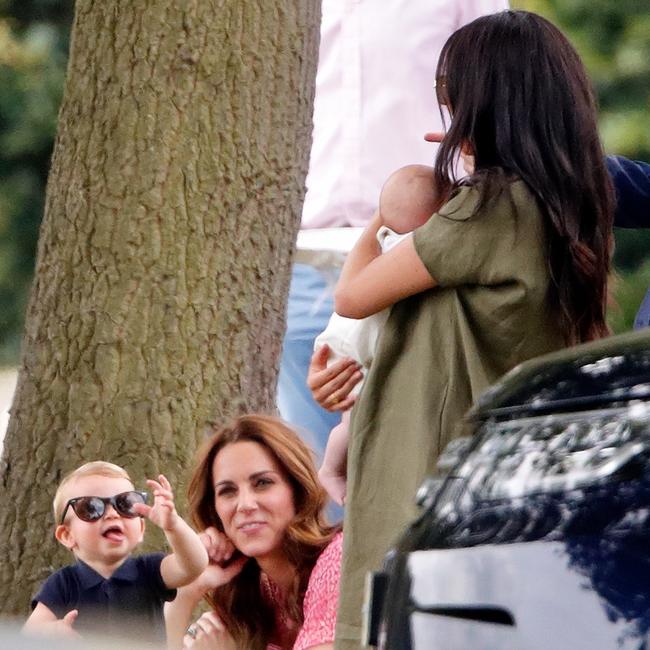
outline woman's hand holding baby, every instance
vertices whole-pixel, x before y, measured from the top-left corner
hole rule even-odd
[[[325,409],[332,412],[349,410],[353,405],[356,397],[349,395],[353,388],[362,379],[361,366],[352,358],[341,359],[328,366],[327,361],[330,351],[328,345],[324,345],[313,353],[309,368],[307,382],[314,399]]]

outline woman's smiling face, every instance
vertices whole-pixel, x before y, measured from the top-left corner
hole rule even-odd
[[[224,531],[236,547],[245,555],[260,560],[282,552],[282,546],[287,528],[295,517],[295,508],[293,490],[284,471],[270,452],[257,442],[239,441],[227,445],[219,451],[213,462],[212,475],[215,494],[215,509],[223,525]]]

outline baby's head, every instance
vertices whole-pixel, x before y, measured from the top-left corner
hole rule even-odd
[[[409,232],[424,224],[438,208],[438,200],[434,178],[433,168],[422,165],[413,164],[400,168],[390,176],[383,186],[380,196],[379,207],[384,224],[397,233],[404,233]]]
[[[128,474],[122,467],[103,461],[94,461],[83,465],[64,477],[57,490],[53,502],[53,507],[56,526],[55,535],[58,541],[72,551],[76,557],[89,564],[98,563],[115,564],[126,558],[143,538],[145,521],[135,512],[134,504],[146,502],[143,493],[136,492]]]

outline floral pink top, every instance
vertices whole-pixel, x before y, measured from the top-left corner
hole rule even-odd
[[[336,615],[338,601],[343,538],[339,531],[322,552],[315,564],[309,580],[303,604],[304,623],[298,634],[293,646],[293,650],[306,650],[314,646],[334,642]],[[279,603],[279,593],[277,587],[267,579],[262,584],[263,590],[276,611],[276,624],[279,632],[278,638],[284,637],[291,629],[290,621],[287,620],[286,615]],[[267,650],[282,650],[279,645],[272,643],[267,645]]]

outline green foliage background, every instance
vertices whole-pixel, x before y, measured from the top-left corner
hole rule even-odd
[[[73,0],[0,0],[0,365],[17,362],[24,311],[33,270],[38,230],[42,215],[46,180],[55,131],[58,107],[61,99],[70,29],[74,4]],[[541,13],[563,29],[578,49],[591,74],[601,105],[601,132],[607,151],[650,162],[650,9],[647,0],[514,0],[513,6]],[[616,263],[619,273],[616,295],[618,306],[612,309],[612,324],[618,332],[630,328],[637,308],[650,282],[650,231],[617,231]]]
[[[55,132],[57,114],[62,93],[73,8],[73,0],[0,0],[0,364],[17,362],[24,312],[33,271],[39,225],[42,216],[46,181]]]

